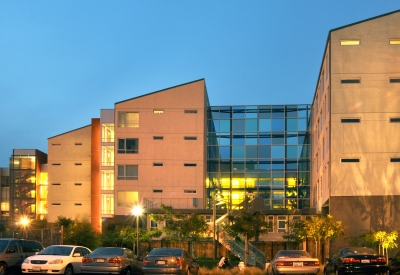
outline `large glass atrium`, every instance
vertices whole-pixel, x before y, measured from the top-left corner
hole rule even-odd
[[[208,208],[212,207],[213,198],[218,194],[218,205],[222,208],[226,207],[232,209],[239,207],[246,197],[254,197],[263,199],[265,210],[287,209],[288,210],[310,208],[310,135],[309,131],[310,119],[310,105],[261,105],[259,106],[214,106],[208,108],[207,117],[208,138],[207,143],[207,187]]]

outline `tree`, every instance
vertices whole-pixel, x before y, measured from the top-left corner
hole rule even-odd
[[[315,242],[317,254],[315,255],[318,259],[318,250],[319,244],[329,244],[329,240],[334,240],[339,237],[344,235],[348,227],[342,226],[342,221],[335,221],[332,215],[327,215],[325,216],[314,216],[309,219],[301,220],[293,222],[293,226],[297,226],[297,229],[292,231],[291,233],[284,236],[286,238],[297,242],[305,240],[307,238],[313,238]]]
[[[232,230],[235,234],[239,234],[244,236],[245,242],[245,257],[244,262],[246,266],[248,264],[249,248],[249,240],[263,234],[267,233],[271,226],[266,220],[265,215],[259,212],[250,213],[244,209],[243,210],[237,211],[227,217],[230,224],[227,227]]]
[[[398,236],[398,232],[397,231],[393,231],[389,233],[388,233],[384,231],[379,231],[374,233],[375,240],[379,242],[379,253],[381,253],[387,257],[388,255],[388,250],[394,249],[398,246],[396,242]],[[381,251],[382,248],[382,253]]]
[[[101,241],[99,233],[94,230],[91,225],[88,219],[76,220],[75,221],[71,219],[63,217],[64,216],[59,216],[55,224],[57,226],[63,226],[63,244],[73,244],[78,245],[85,246],[91,249],[93,249],[101,245]]]
[[[158,223],[164,221],[166,226],[162,230],[166,235],[165,239],[172,241],[178,241],[180,245],[182,241],[187,241],[193,244],[193,242],[199,239],[210,230],[208,223],[204,219],[196,213],[184,214],[178,212],[174,212],[172,207],[161,204],[160,207],[163,213],[161,214],[153,214],[149,217]]]

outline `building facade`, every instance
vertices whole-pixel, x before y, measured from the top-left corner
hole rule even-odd
[[[399,151],[400,145],[400,127],[400,10],[380,16],[329,31],[327,42],[312,106],[312,198],[311,203],[319,212],[332,215],[336,219],[341,220],[349,229],[346,235],[356,237],[370,230],[381,230],[390,231],[399,229],[400,224],[395,215],[400,209],[400,155]],[[344,237],[335,246],[345,243]]]

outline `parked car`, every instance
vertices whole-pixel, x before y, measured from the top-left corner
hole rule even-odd
[[[96,249],[91,253],[82,258],[81,270],[83,274],[91,273],[98,274],[121,274],[125,275],[138,274],[142,274],[141,263],[138,259],[134,254],[132,250],[126,248],[116,247],[101,247]]]
[[[0,238],[0,275],[8,273],[21,273],[21,265],[24,259],[40,251],[44,248],[40,242],[32,240],[27,240],[12,238]]]
[[[333,255],[331,258],[326,259],[327,262],[324,268],[324,275],[343,274],[378,274],[387,275],[388,268],[385,256],[378,254],[374,249],[365,247],[348,247],[346,248],[342,248],[335,253]]]
[[[68,275],[72,275],[75,273],[81,273],[81,264],[83,256],[89,255],[91,251],[88,247],[69,245],[52,245],[39,252],[38,254],[27,258],[23,261],[22,267],[22,273],[26,274],[30,273],[63,274]]]
[[[271,275],[280,274],[316,274],[320,271],[319,262],[318,258],[313,258],[307,251],[303,250],[282,250],[278,251],[271,261],[267,268],[267,274]]]
[[[400,274],[400,250],[393,258],[389,258],[388,268],[389,270],[389,274],[392,275]]]
[[[199,266],[197,262],[193,259],[187,251],[181,248],[154,248],[143,258],[142,269],[144,274],[182,274],[180,275],[189,274],[198,274],[199,270]]]

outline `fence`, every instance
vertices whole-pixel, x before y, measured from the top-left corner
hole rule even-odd
[[[51,245],[62,244],[62,231],[60,227],[50,227],[52,228],[36,229],[19,230],[0,232],[0,238],[17,238],[35,240],[41,242],[45,247]]]

